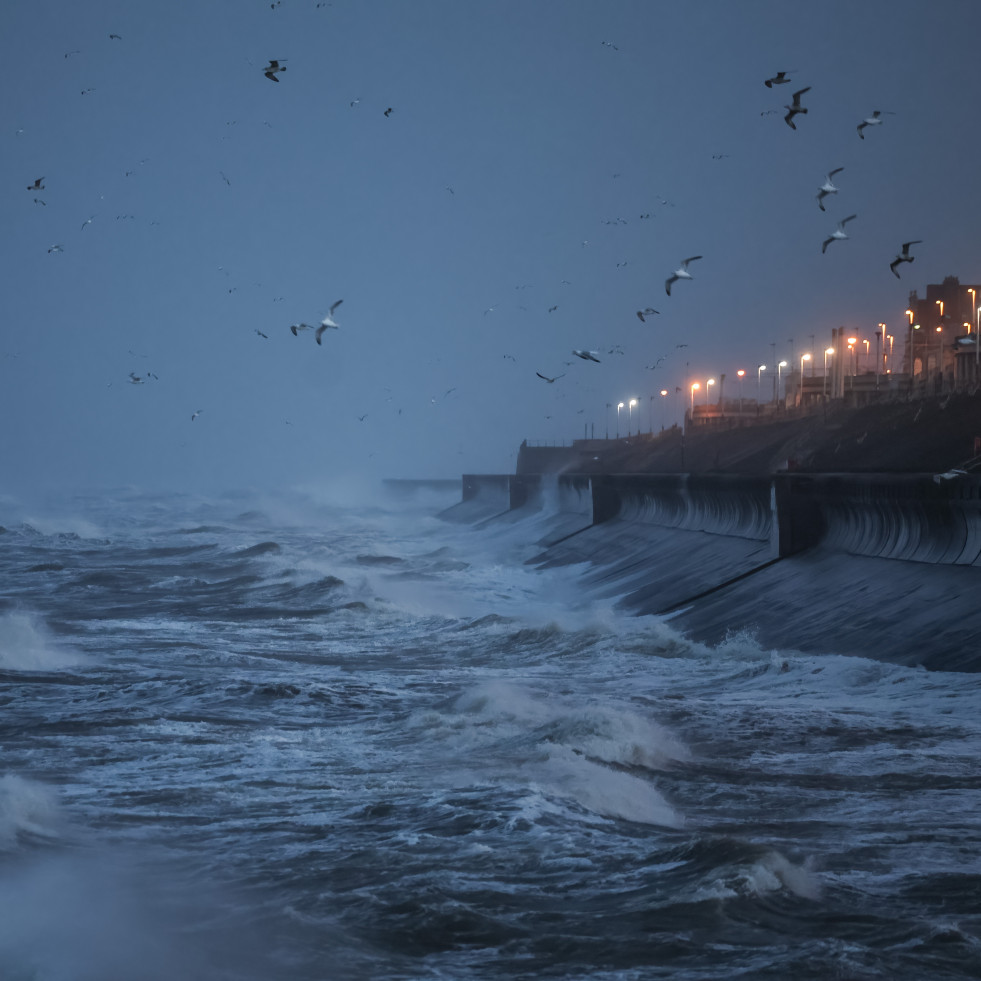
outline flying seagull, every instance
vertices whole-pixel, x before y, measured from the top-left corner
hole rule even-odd
[[[263,70],[265,77],[275,82],[279,82],[279,80],[276,73],[286,70],[286,65],[280,65],[279,60],[271,59],[268,66]]]
[[[837,228],[827,240],[823,241],[822,250],[823,255],[828,245],[835,240],[843,240],[849,238],[844,229],[844,225],[857,216],[854,214],[845,218],[839,222]]]
[[[339,300],[331,305],[328,315],[324,317],[316,331],[316,342],[320,346],[322,336],[325,330],[330,328],[339,329],[339,325],[331,318],[335,310],[344,300]]]
[[[808,111],[806,107],[802,107],[800,103],[800,97],[811,89],[810,85],[805,88],[794,93],[793,98],[792,105],[783,107],[788,110],[784,118],[786,123],[793,129],[796,130],[796,126],[793,121],[794,116],[798,114],[806,114]]]
[[[920,244],[922,240],[914,240],[909,242],[903,243],[902,247],[902,251],[890,264],[890,269],[897,278],[900,278],[896,268],[900,263],[907,262],[912,263],[916,257],[909,255],[909,249],[914,244]]]
[[[294,336],[297,336],[300,331],[310,330],[314,328],[310,325],[301,322],[301,323],[291,325],[290,329]]]
[[[659,314],[659,311],[649,307],[648,307],[643,310],[636,311],[636,315],[640,320],[641,322],[645,322],[645,317],[651,315]]]
[[[55,244],[47,250],[48,253],[57,252],[63,252],[63,247],[59,244]]]
[[[142,377],[135,374],[136,373],[131,372],[129,378],[131,384],[143,384],[144,381]]]
[[[192,414],[191,419],[192,423],[204,410],[197,410]]]
[[[769,88],[776,84],[790,83],[791,79],[787,77],[789,71],[778,71],[774,77],[765,80],[764,84]]]
[[[839,167],[832,170],[827,174],[824,182],[821,186],[818,193],[817,198],[820,210],[826,211],[823,202],[823,198],[831,194],[836,194],[839,189],[833,184],[832,179],[834,175],[842,171],[845,168]]]
[[[267,335],[260,330],[259,329],[255,329],[255,333],[259,336],[268,339],[268,335]]]
[[[45,189],[43,182],[44,178],[36,178],[33,184],[27,186],[27,190],[41,190]]]
[[[584,360],[592,361],[597,363],[601,363],[596,355],[600,352],[574,349],[572,353],[576,356]]]
[[[384,112],[384,116],[389,117],[393,111],[393,107],[388,107]]]
[[[877,110],[873,112],[872,116],[864,119],[863,122],[858,125],[857,130],[860,138],[864,139],[863,129],[868,126],[880,125],[884,121],[880,118],[883,113],[889,111],[881,111]],[[894,114],[890,112],[889,114]]]
[[[84,230],[84,226],[85,227],[93,221],[95,216],[91,216],[83,222],[82,227],[81,225],[81,230]]]
[[[691,279],[693,278],[687,270],[688,264],[693,261],[700,259],[703,256],[694,256],[684,259],[681,263],[680,267],[667,279],[665,284],[667,295],[671,296],[671,287],[673,283],[680,279]]]
[[[564,377],[564,373],[554,377],[550,377],[546,376],[539,372],[536,372],[536,375],[550,384],[554,383],[558,378]]]

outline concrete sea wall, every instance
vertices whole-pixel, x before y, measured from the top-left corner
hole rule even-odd
[[[938,481],[929,474],[785,474],[763,477],[718,474],[594,475],[468,475],[463,478],[463,500],[443,516],[476,524],[523,521],[534,514],[539,553],[528,561],[542,568],[578,564],[584,589],[596,596],[615,597],[619,606],[634,613],[663,615],[694,640],[716,645],[733,634],[750,633],[762,646],[815,653],[858,655],[935,669],[981,671],[981,477],[967,476]]]

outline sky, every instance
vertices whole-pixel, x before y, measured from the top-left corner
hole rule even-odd
[[[837,325],[869,338],[880,321],[901,337],[909,292],[952,275],[979,282],[981,6],[976,0],[805,2],[779,0],[186,0],[5,0],[0,12],[6,95],[0,104],[0,413],[0,494],[117,486],[195,490],[287,487],[350,476],[427,478],[513,471],[520,441],[564,441],[616,429],[615,404],[639,400],[620,430],[666,426],[683,418],[691,381],[726,374],[728,394],[742,368],[746,397],[756,396],[758,364],[823,351]],[[783,119],[793,92],[809,87],[795,131]],[[318,325],[336,301],[337,330],[290,332],[292,324]],[[664,285],[683,258],[697,255],[690,280]],[[828,171],[838,188],[821,213],[815,196]],[[852,214],[847,240],[820,247],[842,218]],[[888,269],[903,242],[912,240],[915,262]],[[857,125],[876,109],[883,122],[858,136]],[[598,352],[599,364],[572,356],[574,348]],[[272,81],[263,74],[272,58],[285,67]],[[791,83],[764,86],[780,70]]]

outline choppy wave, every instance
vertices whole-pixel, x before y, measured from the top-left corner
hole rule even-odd
[[[69,502],[51,512],[78,516],[42,532],[0,512],[8,532],[0,558],[0,863],[0,961],[10,977],[46,981],[115,977],[466,978],[952,978],[972,976],[979,949],[978,680],[850,658],[765,650],[750,635],[734,635],[716,649],[692,643],[662,619],[625,617],[608,601],[582,601],[575,567],[543,571],[525,565],[544,519],[479,529],[436,521],[429,497],[396,504],[381,494],[359,508],[337,490],[315,497],[199,499],[137,495]]]

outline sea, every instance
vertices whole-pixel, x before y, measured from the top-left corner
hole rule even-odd
[[[6,981],[325,981],[329,979],[713,979],[961,979],[981,976],[981,675],[920,670],[858,657],[764,649],[745,633],[712,648],[692,642],[662,618],[630,616],[584,589],[579,565],[544,570],[530,563],[554,514],[480,525],[441,519],[459,491],[341,485],[201,497],[131,489],[42,500],[0,499],[0,977]],[[843,597],[842,616],[861,616],[860,602]]]

